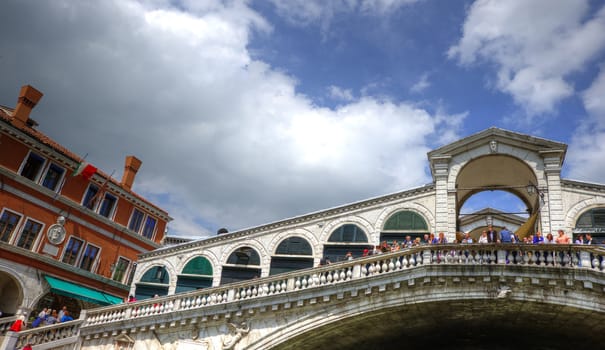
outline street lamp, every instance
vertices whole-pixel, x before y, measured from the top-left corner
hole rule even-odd
[[[529,182],[526,188],[527,193],[531,196],[535,193],[537,193],[540,197],[542,204],[544,204],[544,192],[540,190],[537,186],[530,182]]]

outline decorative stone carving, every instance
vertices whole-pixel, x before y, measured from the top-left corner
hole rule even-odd
[[[490,149],[490,153],[497,153],[498,149],[498,144],[496,140],[491,140],[489,144]]]
[[[47,231],[47,237],[50,242],[55,245],[61,244],[65,238],[66,234],[66,230],[63,226],[65,222],[65,218],[62,216],[57,217],[57,223],[50,226]]]
[[[246,321],[242,321],[239,325],[232,323],[227,323],[228,328],[230,333],[223,337],[222,344],[222,350],[229,350],[233,349],[236,344],[246,335],[248,334],[250,330],[249,326]]]

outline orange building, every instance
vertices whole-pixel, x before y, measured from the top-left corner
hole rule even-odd
[[[20,313],[36,312],[43,307],[59,308],[66,305],[76,317],[81,309],[121,302],[128,294],[131,275],[135,268],[138,254],[158,248],[165,234],[166,226],[171,219],[167,212],[130,190],[142,162],[134,156],[126,156],[124,172],[120,182],[91,166],[86,167],[84,160],[36,129],[38,123],[29,117],[31,112],[43,94],[30,86],[22,86],[15,109],[0,106],[0,310],[5,316]]]

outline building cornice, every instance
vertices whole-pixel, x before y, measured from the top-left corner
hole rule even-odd
[[[605,184],[602,184],[586,182],[582,181],[565,179],[561,179],[561,185],[564,187],[577,189],[588,190],[592,192],[596,191],[601,193],[605,193]]]
[[[128,228],[115,222],[84,207],[63,196],[56,193],[13,172],[1,166],[0,165],[0,190],[9,191],[16,195],[23,197],[25,196],[17,189],[10,187],[1,177],[5,177],[38,193],[45,196],[50,201],[54,200],[71,208],[81,215],[86,217],[90,217],[97,221],[101,222],[129,237],[135,241],[142,242],[149,246],[153,249],[161,247],[161,245],[128,229]],[[54,205],[48,204],[46,209],[54,211],[58,215],[62,215],[62,211]],[[90,228],[106,236],[110,237],[114,235],[97,227]],[[139,246],[135,243],[132,248],[141,251],[151,250]],[[88,226],[93,226],[84,220],[79,220],[81,224]],[[125,242],[120,243],[127,244]]]
[[[0,130],[8,136],[31,147],[56,162],[66,167],[69,173],[69,169],[75,169],[82,160],[63,147],[54,147],[46,143],[38,137],[13,126],[0,117]],[[154,205],[131,191],[126,190],[112,179],[110,176],[99,170],[90,180],[99,185],[105,184],[108,178],[107,186],[113,194],[114,193],[143,209],[167,222],[171,221],[172,219],[167,212]]]

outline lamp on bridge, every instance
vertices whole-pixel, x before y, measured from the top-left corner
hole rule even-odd
[[[541,202],[543,205],[544,203],[544,191],[539,188],[534,184],[530,182],[529,182],[526,188],[527,193],[531,196],[535,194],[536,193],[540,196]]]

